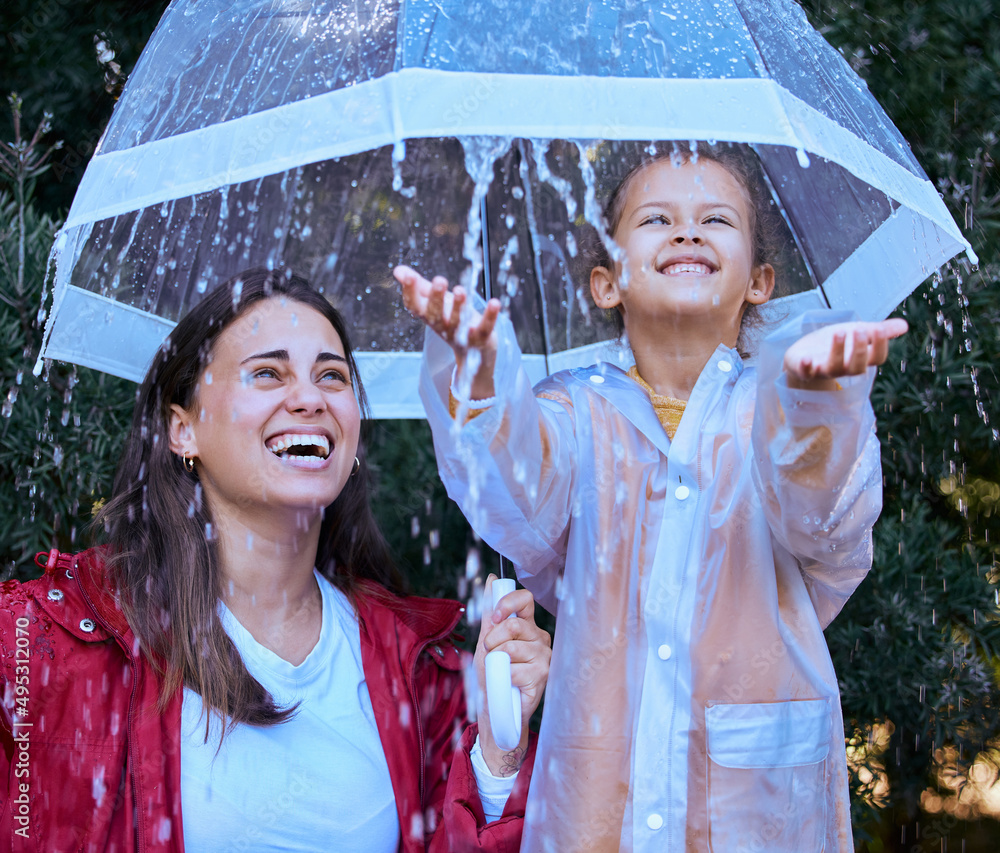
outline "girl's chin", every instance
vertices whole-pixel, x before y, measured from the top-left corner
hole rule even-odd
[[[686,299],[673,299],[670,303],[644,306],[638,310],[641,317],[660,323],[667,323],[672,321],[681,324],[699,320],[719,324],[738,316],[740,310],[724,306],[709,299],[698,298]]]

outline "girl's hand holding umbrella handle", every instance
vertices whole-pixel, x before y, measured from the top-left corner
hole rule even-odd
[[[492,701],[484,701],[479,720],[480,747],[488,767],[494,776],[509,776],[516,772],[524,759],[528,740],[527,722],[541,701],[548,675],[551,652],[551,636],[536,625],[534,619],[534,599],[529,591],[522,589],[503,595],[493,609],[493,584],[496,579],[491,573],[485,589],[483,615],[475,657],[475,663],[480,689],[490,699],[490,689],[494,690]],[[511,685],[519,691],[520,702],[512,726],[509,718],[502,722],[503,733],[490,721],[490,705],[501,708],[501,713],[510,714],[506,704],[511,702]],[[509,659],[510,681],[497,689],[487,681],[488,671],[494,668],[486,662],[502,661],[504,655]],[[498,744],[493,731],[503,740],[513,734],[519,734],[518,739]]]
[[[899,317],[879,322],[855,322],[835,324],[821,328],[802,337],[787,350],[784,359],[784,368],[789,387],[813,390],[835,390],[838,386],[836,381],[838,377],[863,374],[869,367],[884,363],[888,355],[889,340],[903,335],[908,329],[907,322]]]
[[[494,330],[501,306],[499,300],[491,299],[481,315],[469,305],[465,289],[459,286],[450,291],[446,279],[438,275],[429,281],[411,268],[400,264],[392,272],[401,286],[404,305],[413,316],[421,320],[451,346],[455,354],[458,371],[462,372],[469,349],[479,350],[481,359],[471,386],[471,400],[488,399],[494,397],[493,374],[497,348],[497,337]]]

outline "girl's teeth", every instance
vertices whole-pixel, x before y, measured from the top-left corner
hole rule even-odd
[[[700,273],[707,274],[709,271],[705,265],[699,264],[676,264],[668,267],[666,271],[670,274],[695,273]]]

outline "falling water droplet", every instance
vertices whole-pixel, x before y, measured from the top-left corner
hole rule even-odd
[[[468,552],[465,567],[465,578],[470,580],[478,576],[481,564],[479,551],[475,548],[470,548]]]
[[[17,399],[18,395],[18,388],[15,386],[9,390],[0,412],[5,418],[9,418],[12,414],[13,406]]]

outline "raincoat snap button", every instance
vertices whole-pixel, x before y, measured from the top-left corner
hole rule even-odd
[[[685,485],[681,485],[676,488],[674,495],[676,499],[681,501],[685,500],[689,497],[690,493],[690,489]]]
[[[60,601],[64,599],[64,594],[61,590],[57,589],[50,589],[47,594],[47,599],[54,601]]]
[[[74,576],[71,570],[66,570],[65,575],[67,579],[72,579],[75,577]]]
[[[669,644],[663,644],[658,647],[657,653],[660,659],[665,661],[669,659],[672,654],[672,650]]]
[[[723,360],[718,363],[718,369],[724,373],[729,373],[732,369],[732,365],[728,360]]]
[[[656,813],[648,815],[647,822],[647,826],[652,830],[658,830],[662,828],[664,822],[662,816]]]
[[[590,381],[595,384],[603,384],[605,381],[604,377],[598,374],[594,374],[589,377]]]
[[[84,618],[79,624],[81,630],[88,633],[93,631],[96,627],[94,621],[88,618]]]

